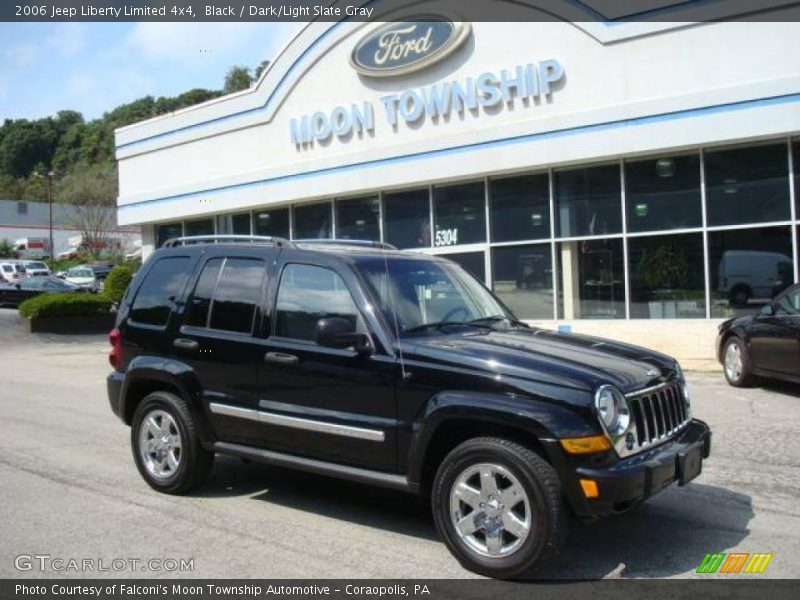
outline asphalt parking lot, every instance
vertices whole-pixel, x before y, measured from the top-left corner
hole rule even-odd
[[[194,571],[95,573],[89,576],[320,578],[448,578],[469,577],[438,540],[426,503],[403,494],[224,458],[219,458],[207,487],[186,498],[155,494],[138,475],[129,452],[129,431],[110,413],[105,392],[107,342],[104,336],[24,335],[14,310],[0,309],[0,494],[4,514],[0,547],[0,577],[86,576],[79,572],[18,571],[14,559],[21,553],[80,559],[194,559]],[[596,522],[574,524],[563,559],[547,574],[553,578],[640,577],[691,577],[706,552],[769,552],[775,555],[762,577],[793,578],[800,575],[800,390],[784,386],[738,390],[728,387],[720,374],[689,374],[695,416],[708,421],[714,432],[712,455],[699,478],[685,488],[672,487],[632,513]]]

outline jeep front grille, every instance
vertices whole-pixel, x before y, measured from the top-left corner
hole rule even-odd
[[[632,393],[627,396],[633,421],[635,440],[638,448],[629,450],[633,452],[656,444],[667,439],[686,425],[689,420],[689,411],[680,383],[676,381]]]

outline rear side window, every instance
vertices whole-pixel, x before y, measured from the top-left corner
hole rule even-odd
[[[186,319],[187,325],[248,334],[252,333],[257,309],[261,299],[264,278],[266,273],[266,264],[263,260],[246,258],[216,258],[208,261],[202,271],[191,299]]]
[[[275,336],[314,342],[317,323],[319,319],[327,317],[342,317],[352,322],[355,329],[364,331],[357,308],[346,285],[340,276],[330,269],[310,265],[292,264],[285,268],[281,279],[277,302],[277,310],[275,330]]]
[[[158,326],[165,326],[167,322],[172,309],[185,284],[190,260],[189,257],[165,257],[157,261],[147,274],[139,289],[130,312],[130,319],[135,322]]]

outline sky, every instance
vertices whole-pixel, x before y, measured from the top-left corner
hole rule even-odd
[[[141,23],[0,23],[0,122],[7,118],[41,118],[65,109],[80,111],[88,121],[121,104],[145,96],[173,96],[196,87],[221,89],[228,69],[234,65],[244,65],[253,69],[264,59],[272,60],[303,25],[296,23]]]

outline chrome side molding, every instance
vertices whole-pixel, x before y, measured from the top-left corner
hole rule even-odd
[[[212,413],[227,416],[241,418],[274,425],[352,438],[378,442],[385,442],[385,431],[370,429],[316,420],[285,415],[277,413],[244,408],[213,402],[208,405]]]

